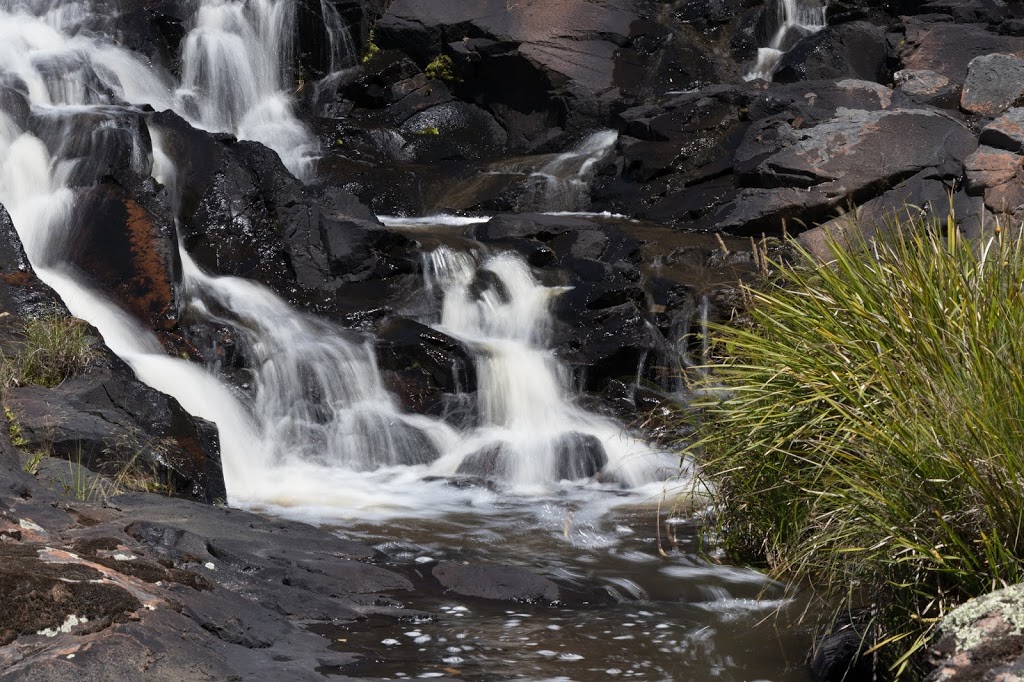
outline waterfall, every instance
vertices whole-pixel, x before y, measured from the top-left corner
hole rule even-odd
[[[602,480],[629,486],[655,480],[679,461],[627,435],[619,424],[578,407],[566,368],[550,350],[551,301],[561,290],[540,285],[521,257],[492,253],[479,262],[469,254],[439,249],[430,257],[426,285],[437,294],[440,311],[433,323],[471,348],[478,368],[477,422],[461,432],[439,418],[404,413],[385,386],[369,339],[299,312],[258,283],[205,273],[181,250],[185,303],[192,314],[235,329],[252,374],[248,392],[229,387],[202,367],[168,356],[155,335],[93,288],[62,259],[76,211],[74,187],[95,175],[94,131],[135,116],[135,104],[174,109],[198,127],[231,132],[269,144],[299,176],[310,168],[313,148],[285,93],[292,5],[284,0],[202,0],[182,48],[183,77],[180,85],[136,54],[82,28],[88,5],[0,1],[0,201],[7,209],[38,275],[58,293],[73,314],[95,324],[108,346],[128,363],[142,381],[176,398],[190,412],[218,424],[226,486],[233,505],[319,509],[318,515],[338,515],[344,510],[419,508],[426,490],[453,491],[424,478],[485,475],[512,490],[541,491],[561,481]],[[589,138],[571,152],[550,157],[541,171],[575,189],[585,185],[617,136],[606,131]],[[163,150],[159,131],[149,131],[153,154],[137,130],[132,161],[136,172],[152,175],[174,195],[185,168],[176,168]],[[492,493],[479,488],[456,494],[475,499]]]
[[[556,358],[549,346],[553,322],[549,303],[565,289],[540,286],[521,257],[508,251],[491,255],[478,264],[473,256],[440,246],[430,254],[425,268],[427,289],[441,291],[443,301],[438,330],[458,338],[474,350],[478,380],[479,423],[447,461],[463,472],[474,473],[482,469],[521,488],[541,485],[552,480],[586,478],[599,472],[632,486],[656,479],[657,468],[676,465],[678,459],[653,449],[625,433],[620,425],[575,405],[568,368]]]
[[[505,174],[526,177],[519,208],[523,211],[556,212],[572,212],[586,210],[590,204],[590,185],[597,168],[597,164],[611,152],[618,140],[618,132],[610,130],[602,130],[587,136],[566,152],[501,161],[491,165],[486,174]]]
[[[826,18],[827,6],[803,6],[799,0],[771,0],[774,12],[773,23],[775,29],[768,45],[759,48],[756,61],[750,70],[744,76],[744,80],[749,81],[758,79],[771,81],[785,52],[802,37],[819,31],[826,26]]]
[[[24,91],[33,107],[55,107],[85,105],[149,104],[156,110],[174,109],[195,127],[258,141],[275,150],[290,171],[300,179],[311,179],[318,150],[312,134],[296,119],[286,87],[292,48],[294,4],[288,0],[202,0],[182,47],[182,83],[176,84],[173,77],[151,66],[145,58],[82,29],[83,18],[93,13],[89,3],[28,3],[6,0],[0,6],[0,82]],[[42,10],[35,15],[29,10],[38,5]]]

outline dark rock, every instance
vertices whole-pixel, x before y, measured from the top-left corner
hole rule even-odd
[[[457,469],[456,474],[460,476],[466,476],[488,480],[498,480],[508,477],[511,473],[511,465],[510,456],[503,446],[498,443],[484,448],[465,457]]]
[[[549,602],[558,601],[560,592],[556,584],[523,568],[511,566],[472,564],[463,564],[448,562],[441,562],[433,569],[432,574],[446,590],[462,596],[501,601],[539,601]]]
[[[555,480],[578,480],[592,477],[598,474],[607,463],[608,459],[601,441],[593,435],[575,432],[562,435],[554,445],[555,461]]]
[[[111,475],[132,469],[155,484],[169,485],[173,490],[209,501],[226,498],[219,460],[215,427],[190,416],[173,400],[137,381],[119,361],[114,361],[113,369],[94,369],[84,375],[72,378],[53,389],[36,386],[15,387],[7,391],[4,404],[17,423],[26,447],[42,449],[81,465],[96,469],[106,468]]]
[[[1011,108],[994,121],[986,126],[982,131],[979,140],[980,144],[1017,153],[1024,151],[1024,108]]]
[[[906,22],[906,41],[900,55],[904,69],[933,71],[946,77],[955,83],[962,83],[967,79],[969,61],[979,56],[995,53],[1012,53],[1024,51],[1024,38],[998,35],[988,30],[986,26],[978,24],[958,24],[926,21],[910,17]]]
[[[104,292],[151,330],[167,332],[176,328],[180,308],[181,268],[174,225],[166,200],[150,180],[127,188],[111,180],[85,191],[78,201],[77,212],[78,220],[64,253],[52,257],[76,267],[83,279]]]
[[[10,216],[4,207],[0,204],[0,313],[24,317],[64,309],[63,305],[56,293],[37,278],[25,252]]]
[[[476,383],[475,367],[468,351],[462,343],[425,325],[403,317],[395,317],[380,329],[377,336],[377,357],[380,368],[401,372],[419,372],[424,374],[429,384],[437,392],[475,391]]]
[[[861,629],[851,624],[845,624],[819,640],[816,644],[809,665],[809,670],[812,682],[851,682],[872,679],[871,657],[863,653],[868,647],[864,640],[865,636]]]
[[[46,629],[57,633],[62,627],[67,631],[80,633],[93,631],[127,620],[129,614],[141,607],[140,602],[121,586],[101,583],[99,572],[89,567],[61,562],[46,563],[40,555],[39,548],[20,544],[0,544],[0,624],[0,645],[7,645],[21,635],[35,635]]]
[[[742,190],[740,199],[719,211],[715,221],[723,229],[741,232],[778,230],[784,220],[810,222],[821,220],[829,207],[863,201],[879,191],[926,168],[938,168],[938,175],[953,178],[962,172],[964,158],[977,147],[973,135],[957,121],[930,110],[892,110],[878,112],[854,111],[808,129],[795,130],[783,122],[766,120],[749,131],[737,154],[738,182],[751,188]]]
[[[964,83],[961,99],[961,108],[968,112],[990,117],[994,117],[1011,107],[1024,104],[1024,58],[1007,54],[991,54],[974,58],[969,64],[967,77]]]
[[[828,27],[803,39],[785,53],[773,77],[774,81],[784,83],[806,80],[850,78],[884,83],[890,80],[888,43],[884,28],[864,22],[852,22]]]
[[[912,107],[916,105],[933,106],[946,109],[955,109],[959,106],[961,91],[960,85],[952,81],[948,77],[930,70],[902,70],[894,74],[895,87],[894,95],[899,105]]]

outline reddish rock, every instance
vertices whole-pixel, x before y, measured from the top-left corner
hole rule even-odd
[[[1022,157],[1014,153],[985,146],[982,146],[964,160],[964,164],[967,177],[967,188],[969,192],[980,193],[984,190],[1007,182],[1016,177],[1021,168]]]
[[[970,62],[961,98],[961,108],[965,111],[980,115],[993,117],[1022,102],[1024,95],[1024,58],[1013,54],[991,54],[977,57]]]
[[[1024,108],[1010,108],[1002,115],[983,129],[979,140],[981,144],[1014,152],[1021,152],[1024,148]]]
[[[978,24],[933,23],[914,18],[906,20],[906,40],[900,55],[905,69],[934,71],[958,83],[963,83],[967,76],[969,62],[978,56],[1001,52],[1011,53],[1024,51],[1024,37],[998,35],[989,31],[986,26]]]
[[[68,250],[67,259],[93,281],[96,286],[150,328],[161,331],[169,331],[177,325],[180,266],[173,226],[168,215],[159,215],[154,207],[143,205],[140,192],[127,190],[115,184],[102,184],[87,191],[79,201],[79,225]]]

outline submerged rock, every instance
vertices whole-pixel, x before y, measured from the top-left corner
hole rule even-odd
[[[445,590],[462,596],[499,601],[538,601],[553,602],[558,600],[560,595],[559,587],[551,581],[523,568],[512,566],[455,563],[451,562],[441,562],[433,569],[432,574]]]

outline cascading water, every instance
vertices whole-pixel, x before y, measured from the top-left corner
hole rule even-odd
[[[492,165],[487,174],[526,176],[525,188],[520,199],[521,211],[572,212],[586,210],[590,204],[590,185],[595,173],[597,164],[609,154],[618,140],[618,133],[609,129],[590,134],[571,149],[562,153],[541,157],[526,157],[516,160],[499,162]]]
[[[784,54],[796,41],[805,36],[819,31],[826,26],[827,4],[808,6],[800,0],[772,0],[774,32],[768,45],[759,48],[756,62],[744,77],[746,81],[761,79],[771,81]]]
[[[328,38],[330,53],[329,68],[331,73],[339,72],[342,68],[351,66],[357,63],[358,51],[352,39],[349,26],[334,5],[328,0],[321,0],[320,6]]]
[[[552,480],[587,478],[599,472],[633,486],[657,479],[658,469],[678,466],[678,458],[656,451],[625,433],[620,425],[578,407],[571,398],[569,373],[547,346],[552,322],[549,303],[563,290],[540,286],[521,257],[508,252],[487,256],[479,266],[472,255],[441,247],[431,252],[426,269],[428,289],[437,288],[444,294],[439,330],[465,341],[475,352],[478,381],[479,424],[446,460],[460,472],[495,474],[521,488],[546,484]]]

